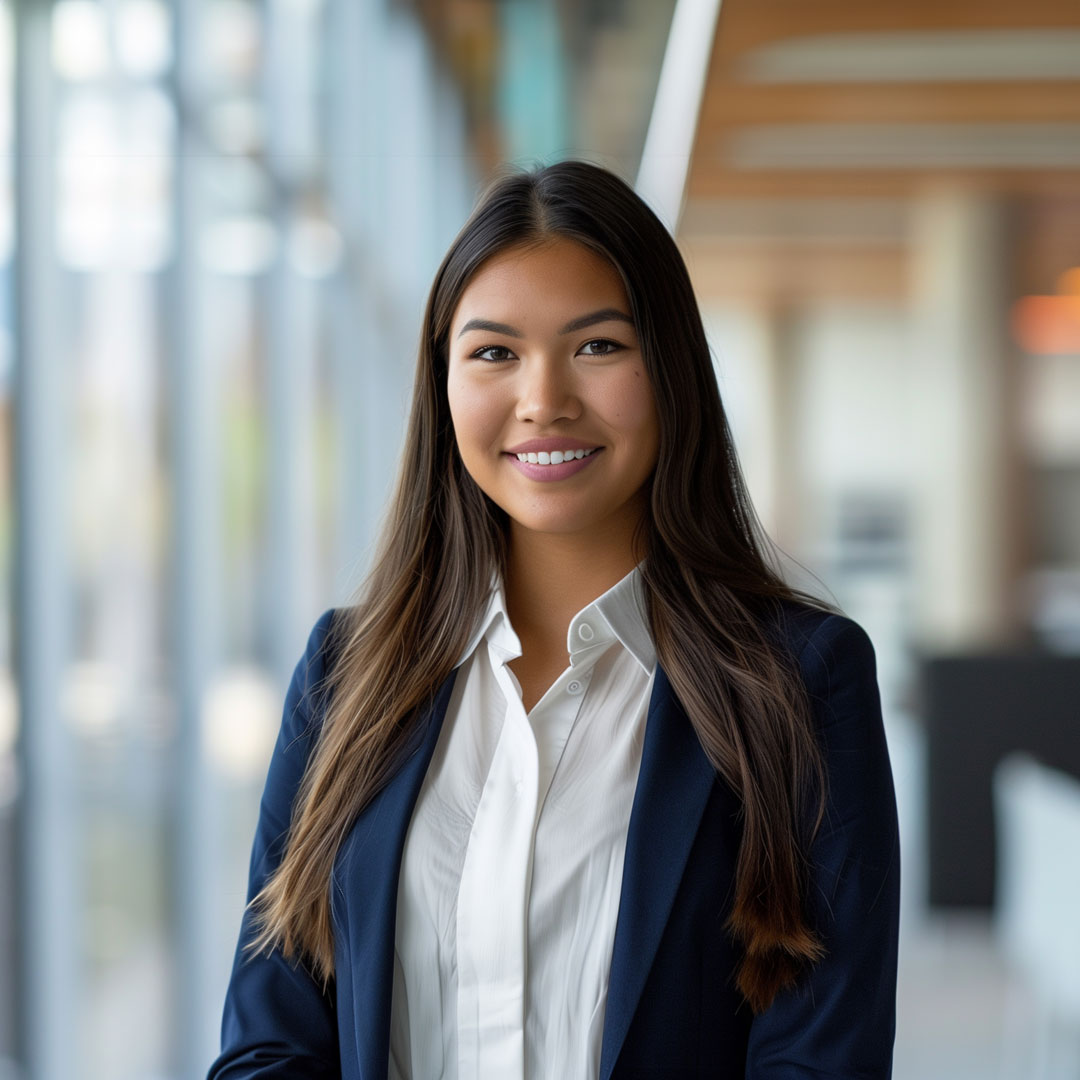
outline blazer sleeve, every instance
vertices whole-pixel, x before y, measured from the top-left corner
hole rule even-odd
[[[830,615],[813,632],[798,658],[824,752],[828,784],[826,814],[811,850],[810,914],[828,953],[794,987],[781,993],[750,1025],[746,1080],[883,1080],[891,1077],[894,1036],[899,908],[899,842],[894,788],[883,726],[873,646],[862,627],[844,616]]]
[[[209,1069],[208,1080],[240,1080],[287,1077],[297,1080],[322,1080],[341,1076],[333,984],[325,994],[304,965],[293,965],[276,949],[255,955],[244,947],[255,936],[251,910],[246,907],[224,1006],[220,1055]],[[247,897],[248,905],[281,861],[294,800],[321,721],[320,684],[325,672],[325,644],[334,609],[322,614],[310,634],[305,651],[294,672],[285,699],[282,723],[266,779],[251,856]]]

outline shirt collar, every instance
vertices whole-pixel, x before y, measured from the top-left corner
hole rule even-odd
[[[501,578],[496,570],[492,572],[488,602],[479,619],[473,634],[458,660],[457,667],[468,658],[485,638],[511,657],[521,655],[520,642],[510,623]]]
[[[568,626],[567,645],[571,666],[576,666],[617,640],[630,652],[646,672],[652,674],[656,661],[655,649],[648,625],[644,586],[639,564],[604,593],[578,612]],[[501,577],[495,572],[492,576],[489,600],[466,647],[458,659],[458,666],[465,661],[485,638],[509,659],[522,655],[520,642],[510,623]]]

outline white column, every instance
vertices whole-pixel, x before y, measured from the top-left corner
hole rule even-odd
[[[915,622],[922,644],[939,649],[958,649],[1001,642],[1009,637],[1011,618],[1009,578],[1015,526],[1008,509],[1010,446],[1015,445],[1007,391],[1012,355],[1007,326],[1011,262],[1004,207],[991,196],[943,187],[927,191],[916,204],[914,218],[914,332],[912,366],[914,452],[918,459],[915,489],[913,593]]]
[[[731,427],[743,475],[757,515],[769,535],[782,543],[781,534],[790,535],[793,525],[791,451],[792,373],[790,318],[772,306],[707,307],[703,312],[707,333],[714,356],[721,399]]]
[[[78,1000],[82,876],[76,841],[77,822],[72,739],[62,710],[61,691],[70,655],[69,553],[68,548],[69,362],[56,342],[58,278],[54,252],[54,117],[50,33],[51,5],[26,1],[15,5],[15,150],[13,161],[17,239],[15,258],[15,640],[19,694],[16,906],[18,932],[17,1021],[18,1055],[24,1080],[57,1080],[78,1074]]]
[[[315,584],[318,553],[314,428],[317,363],[322,300],[320,283],[305,275],[297,264],[296,240],[302,223],[301,204],[317,189],[320,164],[316,91],[318,56],[317,10],[290,0],[271,0],[265,5],[264,30],[266,37],[262,86],[267,119],[267,160],[273,192],[273,212],[279,240],[276,259],[262,287],[265,366],[267,453],[266,574],[258,603],[274,672],[281,687],[286,687],[303,644],[305,629],[324,606]]]
[[[198,255],[198,240],[207,222],[204,162],[208,151],[198,121],[205,103],[205,53],[201,31],[205,0],[172,0],[175,49],[171,85],[179,116],[175,153],[173,207],[174,259],[163,281],[169,445],[171,483],[169,623],[176,724],[171,756],[169,886],[174,955],[171,1064],[174,1076],[195,1077],[212,1061],[218,1047],[222,988],[217,978],[220,817],[220,791],[205,752],[203,733],[206,694],[221,660],[222,525],[220,515],[221,437],[220,386],[211,352],[207,284]]]
[[[399,221],[412,220],[406,211],[396,210],[391,191],[407,163],[389,153],[390,127],[403,122],[397,90],[398,73],[389,51],[385,0],[333,0],[327,7],[326,61],[336,92],[326,100],[325,130],[331,150],[325,163],[329,209],[343,236],[347,254],[330,288],[329,342],[337,439],[337,524],[335,597],[349,596],[367,573],[379,522],[392,486],[403,433],[402,386],[406,354],[400,346],[416,340],[419,319],[406,337],[393,332],[398,318],[398,275],[387,271],[386,258],[402,259],[397,247],[405,241],[395,234]]]

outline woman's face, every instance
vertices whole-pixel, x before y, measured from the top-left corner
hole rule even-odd
[[[464,465],[477,484],[522,529],[614,540],[630,535],[645,507],[642,488],[658,460],[659,432],[655,403],[620,275],[608,261],[577,242],[560,237],[536,246],[516,246],[485,261],[464,291],[452,319],[449,342],[448,395],[457,444]]]

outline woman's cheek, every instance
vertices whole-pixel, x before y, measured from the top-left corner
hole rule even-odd
[[[654,396],[642,369],[629,368],[621,372],[604,387],[596,399],[597,405],[610,420],[612,426],[629,434],[638,435],[642,429],[651,430],[656,423],[656,410]]]
[[[479,386],[465,376],[448,383],[448,395],[452,420],[460,446],[484,450],[497,443],[503,424],[503,408],[500,395],[489,386]]]

